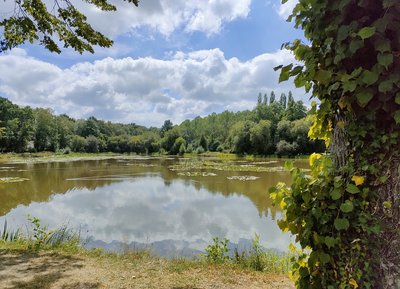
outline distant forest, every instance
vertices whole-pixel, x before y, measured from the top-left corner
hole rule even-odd
[[[187,120],[178,125],[174,125],[170,120],[166,120],[161,128],[148,128],[134,124],[113,123],[109,121],[99,120],[92,116],[87,119],[74,119],[64,114],[56,116],[50,109],[41,108],[21,107],[14,104],[7,99],[0,97],[0,152],[35,152],[48,151],[69,153],[70,152],[88,152],[93,153],[106,152],[148,154],[160,152],[169,154],[200,153],[208,151],[229,152],[240,154],[291,156],[315,152],[324,151],[324,143],[320,141],[310,141],[307,136],[311,121],[311,116],[307,114],[306,108],[301,101],[295,101],[291,93],[282,94],[278,100],[273,91],[268,95],[259,93],[255,109],[238,112],[225,111],[221,113],[214,113],[205,117],[197,117],[192,120]]]

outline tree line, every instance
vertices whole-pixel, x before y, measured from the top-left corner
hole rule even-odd
[[[0,98],[0,152],[39,152],[43,151],[82,152],[96,153],[103,152],[149,154],[158,152],[172,154],[195,153],[202,153],[208,151],[231,152],[239,154],[246,154],[291,156],[325,150],[322,141],[310,141],[307,135],[312,121],[302,101],[295,101],[290,91],[287,95],[283,93],[278,100],[273,91],[269,95],[260,93],[254,109],[238,112],[225,111],[221,113],[214,113],[205,117],[198,117],[192,120],[187,120],[178,125],[174,125],[170,120],[166,120],[161,128],[140,126],[133,123],[129,124],[114,123],[97,119],[93,116],[86,119],[74,119],[65,114],[56,115],[49,109],[41,108],[21,107],[4,98]]]

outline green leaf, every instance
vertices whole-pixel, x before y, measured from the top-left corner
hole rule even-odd
[[[281,68],[281,74],[280,72],[279,82],[282,82],[288,80],[290,76],[290,73],[289,73],[293,66],[293,64],[291,64],[286,66],[285,66]]]
[[[356,194],[360,192],[360,190],[356,185],[349,183],[346,188],[346,191],[352,194]]]
[[[394,117],[396,124],[400,124],[400,110],[399,110],[395,112],[393,117]]]
[[[359,39],[353,39],[350,44],[350,50],[353,54],[357,51],[362,47],[364,46],[364,41]]]
[[[349,27],[348,25],[344,25],[339,27],[337,37],[337,41],[340,42],[346,39],[349,35]]]
[[[347,201],[340,206],[340,210],[345,213],[349,213],[349,212],[353,211],[354,207],[353,203],[349,200],[345,200]]]
[[[385,93],[390,92],[393,88],[393,82],[391,80],[388,80],[384,81],[380,83],[378,88],[379,92]]]
[[[358,34],[363,40],[371,37],[375,34],[376,30],[376,28],[374,27],[365,27],[361,29],[358,33]]]
[[[328,248],[330,248],[334,247],[334,246],[336,243],[336,239],[332,237],[328,236],[326,237],[325,237],[324,241]]]
[[[393,63],[393,59],[394,59],[392,54],[390,53],[379,53],[377,57],[378,61],[379,64],[383,66],[387,69]]]
[[[375,234],[379,234],[380,232],[380,226],[378,225],[376,225],[372,227],[371,226],[370,231]]]
[[[294,167],[294,165],[292,161],[286,161],[284,164],[284,169],[287,171],[291,171]]]
[[[324,70],[320,69],[322,70],[318,70],[315,74],[315,79],[319,82],[323,84],[328,84],[330,81],[332,76],[332,72],[330,71]]]
[[[390,41],[385,39],[384,40],[380,40],[375,43],[375,49],[380,52],[382,53],[386,52],[391,51],[391,48]]]
[[[350,225],[348,220],[343,218],[337,218],[336,220],[335,218],[334,225],[337,230],[346,230],[348,229]]]
[[[378,80],[379,76],[378,74],[372,71],[366,70],[362,73],[361,79],[362,77],[362,80],[365,84],[370,85],[374,84]]]
[[[392,207],[392,202],[388,201],[384,201],[383,203],[384,207],[388,209]]]
[[[370,101],[373,97],[373,93],[369,91],[365,91],[357,94],[356,97],[357,101],[360,106],[361,107],[365,107]]]
[[[330,255],[323,252],[322,251],[319,255],[319,260],[320,260],[322,264],[328,263],[330,260]]]
[[[354,81],[346,81],[348,82],[344,82],[343,87],[343,92],[348,92],[346,91],[352,92],[356,89],[357,85],[358,84]]]
[[[395,103],[400,105],[400,92],[398,92],[395,97]]]
[[[334,189],[331,193],[330,195],[332,199],[333,200],[337,200],[341,198],[342,196],[341,190],[339,189]]]

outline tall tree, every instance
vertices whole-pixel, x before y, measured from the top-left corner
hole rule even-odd
[[[257,104],[260,105],[262,104],[262,96],[261,91],[258,95]]]
[[[274,91],[271,91],[270,98],[270,104],[274,103],[275,101],[276,96],[275,95]]]
[[[285,93],[282,93],[280,97],[279,104],[280,102],[280,105],[284,108],[282,109],[286,109],[287,105],[287,97]]]
[[[53,3],[47,3],[41,0],[30,0],[20,1],[14,0],[15,5],[13,14],[1,21],[0,25],[3,35],[0,39],[0,52],[13,48],[27,42],[31,43],[36,42],[43,46],[50,51],[60,53],[61,51],[58,43],[61,42],[64,47],[71,47],[80,53],[85,51],[94,52],[92,45],[97,45],[103,47],[110,47],[113,42],[101,33],[93,29],[91,25],[87,22],[87,17],[74,6],[73,2],[69,0],[61,1],[54,0]],[[103,11],[115,11],[117,7],[106,0],[98,1],[84,1]],[[139,0],[125,0],[137,6]]]

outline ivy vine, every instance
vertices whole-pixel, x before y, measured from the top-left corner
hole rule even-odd
[[[281,70],[280,81],[286,81],[293,76],[296,87],[304,87],[319,102],[313,102],[314,122],[309,134],[311,138],[325,139],[328,151],[324,154],[313,154],[310,158],[311,173],[306,173],[288,164],[294,182],[289,186],[279,183],[271,192],[271,196],[284,212],[283,218],[278,222],[281,228],[294,234],[302,249],[294,263],[292,273],[298,289],[315,288],[340,289],[373,288],[394,288],[400,281],[400,133],[400,0],[300,0],[287,21],[294,21],[296,28],[302,28],[310,44],[297,40],[285,45],[303,65],[290,65],[276,67]]]

